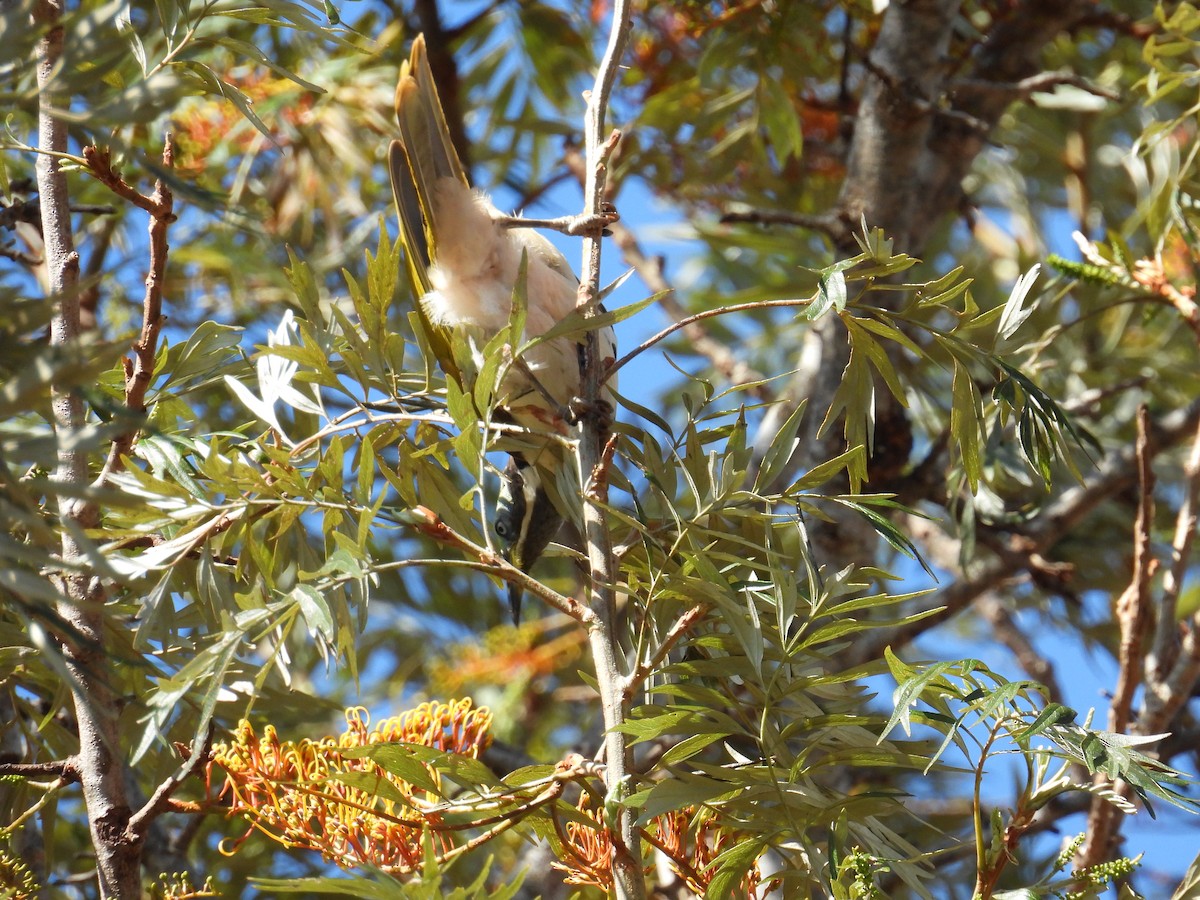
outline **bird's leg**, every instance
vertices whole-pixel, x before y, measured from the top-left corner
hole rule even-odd
[[[577,425],[587,419],[594,419],[599,423],[601,432],[606,434],[610,431],[615,418],[615,411],[612,403],[602,398],[598,398],[590,404],[580,397],[574,397],[568,404],[564,411],[564,418],[570,425]]]
[[[538,228],[557,231],[572,236],[581,236],[598,233],[608,235],[607,227],[618,221],[620,217],[614,205],[606,202],[599,213],[592,215],[573,215],[547,219],[512,216],[499,216],[493,220],[503,228]]]
[[[599,425],[602,435],[610,432],[615,416],[615,411],[613,405],[602,397],[598,397],[592,402],[585,401],[584,398],[576,396],[569,401],[564,416],[565,420],[573,426],[580,424],[584,420],[591,419]],[[585,348],[582,344],[577,347],[581,369],[583,365]],[[611,365],[612,360],[606,360],[605,365]]]
[[[517,359],[513,364],[529,381],[532,386],[546,403],[556,422],[565,422],[569,425],[576,426],[586,419],[595,417],[601,425],[601,431],[609,432],[615,417],[615,410],[610,402],[601,398],[590,404],[586,402],[580,397],[574,397],[565,405],[560,405],[523,360]]]
[[[560,418],[569,420],[569,410],[558,403],[522,358],[518,358],[513,361],[513,365],[526,377],[537,392],[546,402],[549,408]]]

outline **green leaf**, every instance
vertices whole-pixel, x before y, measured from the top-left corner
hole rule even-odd
[[[1076,720],[1078,714],[1076,710],[1064,705],[1052,702],[1048,704],[1031,724],[1026,728],[1014,733],[1014,739],[1021,741],[1026,741],[1040,734],[1051,726],[1071,724]]]
[[[720,854],[711,865],[717,869],[706,892],[706,898],[732,897],[736,895],[750,868],[762,853],[764,848],[760,840],[743,840],[734,843]]]
[[[798,112],[792,96],[781,81],[773,77],[760,77],[758,84],[758,96],[760,120],[766,130],[779,164],[783,165],[792,157],[798,158],[802,155],[804,140]]]
[[[309,585],[301,584],[294,587],[288,597],[299,605],[310,633],[318,635],[328,643],[333,643],[335,635],[333,619],[328,605],[321,593]]]
[[[758,492],[766,492],[784,472],[791,461],[797,447],[798,441],[797,435],[807,404],[806,400],[798,403],[773,437],[756,474],[754,490]]]
[[[519,353],[524,354],[531,348],[545,342],[561,337],[578,338],[587,333],[609,327],[632,317],[655,303],[669,292],[661,291],[641,300],[612,310],[598,311],[585,317],[579,310],[574,310],[548,331],[530,340],[520,347]]]
[[[952,401],[950,431],[960,455],[964,471],[972,492],[977,492],[982,475],[981,438],[980,432],[983,420],[982,399],[973,379],[963,364],[955,357],[952,387]]]

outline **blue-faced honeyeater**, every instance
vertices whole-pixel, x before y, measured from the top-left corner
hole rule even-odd
[[[396,111],[400,135],[389,147],[389,165],[409,274],[419,299],[416,309],[429,344],[447,378],[456,380],[469,396],[474,395],[455,360],[465,346],[476,356],[511,321],[514,295],[524,258],[525,340],[542,335],[570,314],[577,305],[578,281],[564,256],[544,235],[499,211],[485,194],[471,187],[451,137],[428,60],[423,35],[418,36],[401,71],[396,94]],[[511,454],[504,471],[493,525],[504,555],[514,565],[527,572],[553,539],[570,508],[569,497],[579,491],[573,455],[564,439],[571,431],[565,412],[580,389],[580,343],[561,336],[532,346],[517,360],[508,359],[494,396],[496,419],[520,427],[522,434],[504,436],[498,445]],[[615,340],[610,325],[598,331],[599,350],[606,361],[615,357]],[[509,599],[514,622],[519,620],[522,591],[510,582]],[[517,336],[501,352],[511,355]]]

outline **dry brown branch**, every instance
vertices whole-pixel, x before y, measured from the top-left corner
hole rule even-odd
[[[93,174],[117,194],[150,214],[149,233],[150,266],[146,277],[140,338],[133,344],[134,360],[124,360],[126,410],[140,418],[146,412],[145,397],[152,380],[160,333],[164,318],[162,314],[163,290],[169,248],[167,239],[169,225],[176,220],[173,195],[161,178],[156,180],[154,191],[150,196],[143,195],[127,184],[112,167],[109,152],[88,146],[83,152]],[[123,458],[131,452],[140,429],[130,427],[112,441],[108,456],[97,483],[102,485],[123,467]],[[161,163],[168,169],[173,166],[173,147],[171,136],[166,135]]]
[[[1154,482],[1149,445],[1149,415],[1144,405],[1138,409],[1136,455],[1139,500],[1134,532],[1133,570],[1130,582],[1116,602],[1114,613],[1121,636],[1117,657],[1119,669],[1109,714],[1108,731],[1124,734],[1129,727],[1133,696],[1142,676],[1142,644],[1150,613],[1150,583],[1158,564],[1152,555],[1151,540],[1154,507],[1153,496]],[[1117,809],[1106,797],[1094,796],[1088,814],[1087,837],[1075,857],[1075,867],[1080,870],[1107,860],[1115,843],[1119,830]],[[1107,774],[1100,772],[1093,778],[1096,786],[1107,786],[1113,782]],[[1124,784],[1116,789],[1128,797],[1129,791]]]

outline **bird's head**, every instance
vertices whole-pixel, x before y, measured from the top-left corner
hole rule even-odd
[[[540,557],[559,529],[562,519],[541,483],[541,476],[536,468],[514,455],[510,459],[502,475],[494,522],[494,530],[501,544],[501,551],[507,561],[526,573]],[[523,590],[517,585],[510,583],[508,587],[509,598],[514,624],[518,624]]]

